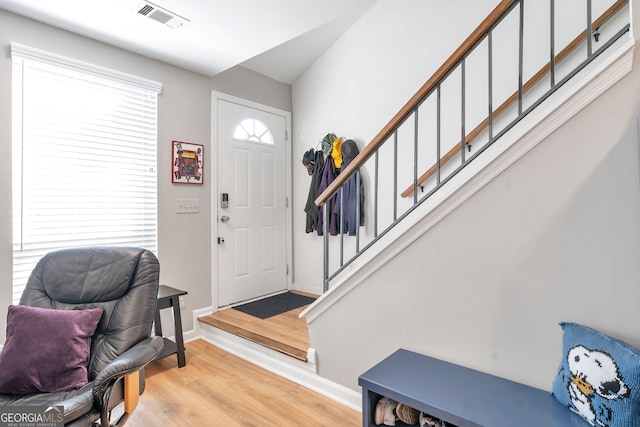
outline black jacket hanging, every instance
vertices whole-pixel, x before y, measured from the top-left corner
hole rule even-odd
[[[358,170],[343,184],[343,186],[337,193],[334,213],[339,215],[342,221],[342,229],[343,233],[354,236],[358,225],[364,226],[364,186],[362,176]],[[350,139],[342,144],[341,148],[343,164],[342,165],[345,169],[359,153],[359,149],[354,141]]]
[[[315,200],[319,194],[318,190],[320,183],[325,162],[323,152],[320,150],[315,151],[315,161],[310,171],[311,173],[311,182],[308,194],[308,198],[304,210],[306,214],[306,226],[305,230],[307,234],[317,230],[318,220],[318,208],[315,204]]]

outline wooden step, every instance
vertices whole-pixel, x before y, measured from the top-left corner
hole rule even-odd
[[[258,318],[231,308],[224,309],[212,314],[198,319],[201,322],[235,335],[239,336],[300,360],[306,362],[309,345],[308,331],[306,320],[299,318],[299,314],[308,306],[304,306],[285,313],[265,319]]]

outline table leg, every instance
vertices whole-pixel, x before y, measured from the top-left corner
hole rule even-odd
[[[180,368],[186,365],[185,351],[183,338],[183,334],[179,301],[179,297],[177,296],[172,298],[172,303],[174,315],[175,329],[175,339],[177,347],[177,353],[178,365]]]
[[[160,311],[159,309],[156,309],[155,316],[154,328],[155,332],[155,336],[159,336],[162,337],[163,335],[161,322]]]

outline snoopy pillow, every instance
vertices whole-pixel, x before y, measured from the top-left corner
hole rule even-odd
[[[583,418],[594,427],[640,427],[640,351],[624,342],[602,334],[590,328],[574,323],[560,322],[563,332],[563,358],[557,375],[553,383],[552,392],[558,401]]]

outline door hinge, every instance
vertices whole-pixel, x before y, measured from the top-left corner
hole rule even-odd
[[[288,209],[289,205],[289,201],[287,196],[285,199],[285,207],[287,207]]]
[[[288,141],[289,137],[288,139],[288,130],[285,130],[285,141]]]
[[[286,275],[289,275],[289,266],[287,263],[286,268]]]

